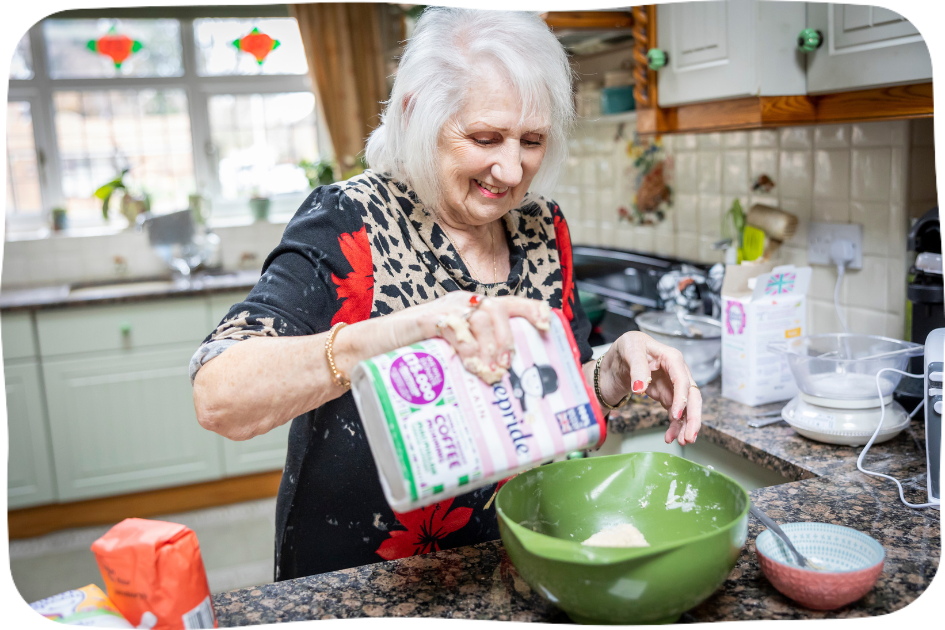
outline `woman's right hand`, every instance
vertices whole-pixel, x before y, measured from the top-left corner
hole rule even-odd
[[[513,296],[487,297],[465,291],[455,291],[428,303],[403,311],[404,314],[414,310],[419,332],[424,339],[440,337],[446,340],[462,359],[465,368],[490,384],[497,382],[508,372],[516,348],[509,320],[514,317],[523,317],[540,330],[548,330],[550,326],[551,309],[546,302]]]

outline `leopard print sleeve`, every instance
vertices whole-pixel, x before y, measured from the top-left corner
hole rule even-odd
[[[232,306],[221,322],[206,338],[191,360],[190,371],[192,381],[201,366],[236,343],[249,338],[310,335],[326,331],[336,322],[354,323],[370,317],[373,300],[373,268],[371,252],[367,239],[361,204],[345,194],[342,186],[330,185],[315,189],[287,225],[280,243],[265,260],[259,281],[243,301]]]

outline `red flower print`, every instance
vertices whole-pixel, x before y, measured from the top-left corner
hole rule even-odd
[[[343,300],[340,308],[331,320],[332,326],[338,322],[353,323],[369,319],[373,303],[373,268],[370,247],[364,226],[358,231],[339,235],[339,244],[343,254],[353,270],[344,279],[332,274],[332,281],[336,284],[338,300]]]
[[[390,535],[375,552],[387,561],[439,550],[439,541],[447,535],[460,529],[468,523],[473,512],[472,508],[458,508],[450,510],[454,499],[450,498],[439,503],[403,514],[395,513],[396,518],[407,530],[391,530]]]
[[[562,310],[569,321],[573,321],[573,313],[571,304],[573,288],[572,251],[568,225],[561,215],[556,213],[554,217],[555,235],[562,275],[563,288],[562,301]]]

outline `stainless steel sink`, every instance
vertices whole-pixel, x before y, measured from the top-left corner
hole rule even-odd
[[[154,293],[172,290],[195,290],[232,285],[237,286],[253,285],[259,276],[258,272],[199,272],[190,277],[155,276],[76,283],[69,286],[69,296],[85,296],[106,297],[125,295],[131,293]]]

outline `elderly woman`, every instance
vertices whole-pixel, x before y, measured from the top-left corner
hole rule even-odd
[[[423,14],[406,49],[382,123],[370,137],[365,155],[373,170],[314,191],[287,226],[281,242],[265,261],[260,281],[243,302],[236,304],[199,349],[191,364],[196,411],[201,425],[230,439],[247,440],[292,420],[287,458],[277,502],[276,580],[286,579],[499,538],[495,514],[489,504],[495,485],[406,514],[394,514],[386,503],[347,379],[357,362],[431,337],[445,337],[468,367],[490,383],[507,373],[514,348],[508,319],[522,316],[540,328],[547,326],[551,306],[564,310],[578,344],[586,376],[607,410],[624,404],[631,392],[646,393],[669,410],[672,420],[664,439],[686,444],[695,440],[700,426],[701,398],[679,353],[636,331],[622,336],[598,362],[591,361],[590,324],[575,296],[568,229],[560,207],[540,193],[550,190],[566,158],[567,137],[573,118],[571,74],[565,52],[544,23],[533,14],[431,8]]]

